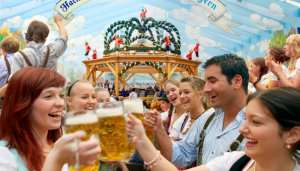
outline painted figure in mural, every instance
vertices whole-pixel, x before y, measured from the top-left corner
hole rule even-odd
[[[97,59],[97,50],[95,48],[93,51],[92,59]]]
[[[141,12],[140,13],[140,17],[141,21],[144,21],[146,17],[147,11],[147,9],[146,8],[142,8]]]
[[[123,40],[119,35],[115,35],[113,38],[113,39],[115,42],[115,47],[119,47],[123,44],[124,44]]]
[[[199,50],[200,44],[199,43],[195,43],[197,44],[195,45],[193,50],[194,50],[196,57],[199,57]]]
[[[91,47],[90,47],[88,42],[85,42],[85,56],[89,56],[88,55],[91,49]]]
[[[189,50],[188,54],[186,56],[187,59],[192,60],[192,55],[194,51],[193,50],[192,48],[191,50]]]
[[[171,35],[167,34],[164,39],[165,46],[167,51],[170,51],[171,42],[170,37],[170,36]]]

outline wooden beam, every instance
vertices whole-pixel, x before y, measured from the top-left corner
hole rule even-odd
[[[167,78],[170,79],[173,73],[176,71],[178,64],[175,64],[171,70],[168,74]]]
[[[86,71],[85,76],[86,74],[86,80],[89,80],[90,74],[91,76],[91,71],[90,70],[91,66],[90,65],[86,65]]]
[[[97,84],[97,80],[102,76],[104,72],[100,72],[100,73],[96,78],[96,82]]]
[[[105,63],[110,70],[116,78],[117,74],[118,76],[118,71],[116,71],[116,66],[115,69],[107,62]],[[115,67],[117,64],[116,62]]]
[[[96,86],[96,70],[93,69],[92,72],[92,76],[93,86]]]
[[[86,78],[87,80],[91,80],[90,79],[92,75],[92,83],[94,86],[95,82],[95,76],[96,70],[95,69],[95,65],[91,65],[93,66],[89,66],[89,70],[88,74]]]
[[[202,63],[199,61],[194,61],[183,59],[179,56],[170,55],[158,56],[146,56],[148,55],[142,56],[135,55],[123,56],[115,56],[111,55],[113,56],[105,57],[100,59],[84,61],[82,62],[86,65],[94,65],[110,63],[115,63],[134,62],[143,62],[147,61],[154,62],[159,62],[176,64],[181,63],[179,64],[184,64],[193,66],[197,66]]]
[[[101,77],[104,73],[105,72],[100,72],[100,73],[97,77],[98,80],[100,76]]]
[[[119,79],[119,74],[114,74],[115,76],[115,85],[114,83],[115,91],[115,95],[118,96],[119,96],[119,81],[120,77]],[[115,71],[114,69],[115,73],[119,73],[119,63],[116,63],[115,66]]]

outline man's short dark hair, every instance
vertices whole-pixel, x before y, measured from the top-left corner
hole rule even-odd
[[[231,80],[237,75],[241,75],[243,82],[242,81],[243,88],[247,94],[248,89],[249,75],[247,66],[244,59],[233,54],[223,54],[225,55],[215,56],[208,60],[207,61],[204,65],[205,70],[208,66],[215,65],[220,66],[222,74],[225,75],[229,83],[231,83]]]

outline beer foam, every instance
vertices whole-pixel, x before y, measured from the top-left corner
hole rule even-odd
[[[121,116],[123,115],[123,111],[122,107],[117,107],[115,108],[98,108],[96,111],[97,116],[100,117],[104,117],[117,116]]]
[[[138,99],[131,100],[127,99],[126,98],[123,102],[124,106],[124,111],[127,113],[143,113],[144,111],[143,107],[143,103],[142,100]]]
[[[81,114],[83,115],[78,115],[66,118],[65,123],[67,125],[72,125],[85,124],[96,123],[98,120],[97,116],[93,114]]]

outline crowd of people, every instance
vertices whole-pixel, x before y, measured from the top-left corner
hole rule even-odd
[[[136,152],[129,161],[112,162],[100,161],[100,165],[107,170],[132,170],[175,171],[179,170],[206,171],[300,171],[299,157],[300,131],[300,34],[293,34],[288,37],[284,48],[270,48],[266,56],[247,61],[233,54],[226,54],[212,57],[204,63],[204,79],[194,76],[185,77],[180,80],[166,80],[159,91],[154,88],[148,88],[160,93],[150,106],[145,106],[143,122],[129,113],[127,123],[127,133],[136,147]],[[121,99],[112,97],[107,87],[93,87],[88,80],[77,80],[66,86],[66,79],[56,71],[56,64],[58,59],[67,48],[68,35],[59,16],[55,16],[54,20],[59,29],[59,37],[53,42],[46,45],[45,41],[50,31],[46,24],[36,21],[31,22],[26,33],[27,47],[19,51],[19,45],[17,39],[10,37],[1,42],[2,56],[0,60],[0,95],[2,99],[0,119],[0,170],[14,171],[18,170],[25,171],[51,171],[68,170],[71,164],[76,166],[80,158],[80,165],[94,165],[101,153],[100,142],[94,137],[85,140],[85,132],[63,133],[63,121],[65,112],[77,114],[95,110],[98,104],[113,102]],[[155,143],[147,137],[144,126],[153,130],[155,139]],[[139,98],[137,93],[133,92],[124,92],[124,96],[131,98]],[[149,96],[155,96],[154,92]]]

